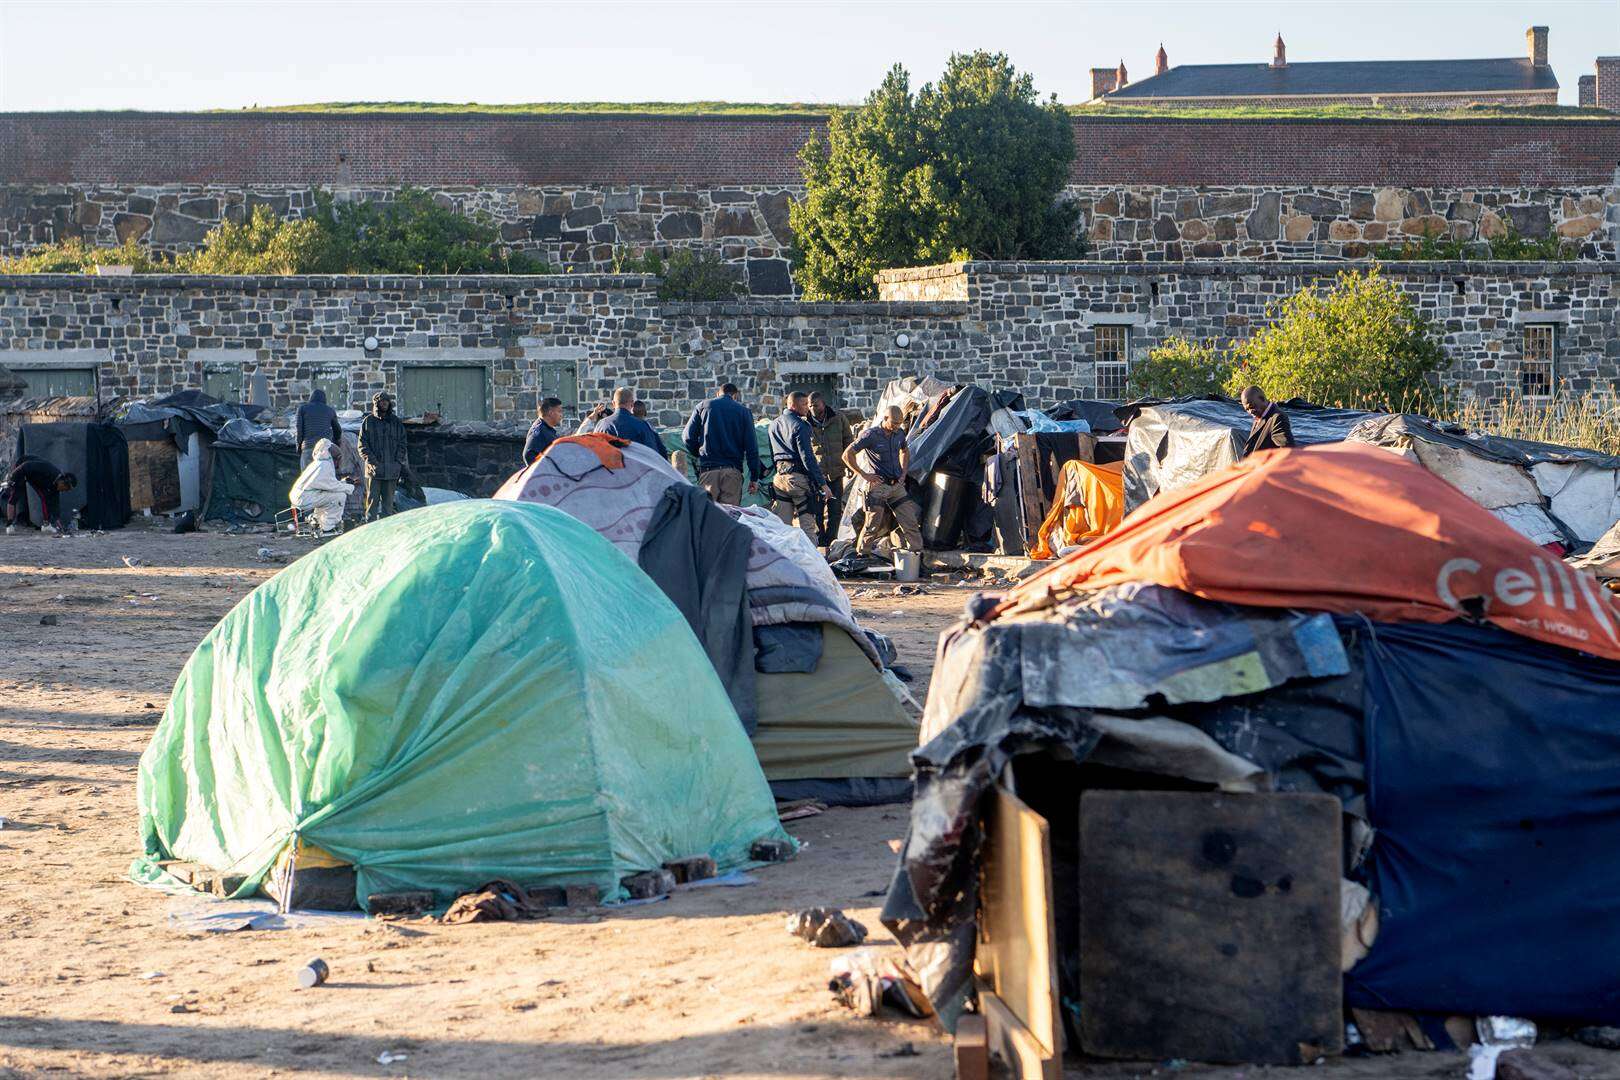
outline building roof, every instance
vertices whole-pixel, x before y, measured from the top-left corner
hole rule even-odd
[[[1292,63],[1276,68],[1266,64],[1182,65],[1105,95],[1111,99],[1320,96],[1386,94],[1434,94],[1555,90],[1559,84],[1550,66],[1535,67],[1527,57],[1510,58],[1414,61],[1360,61]]]

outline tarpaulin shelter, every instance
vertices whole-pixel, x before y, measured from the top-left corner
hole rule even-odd
[[[82,419],[65,419],[42,423],[24,423],[19,426],[14,461],[27,454],[42,458],[63,471],[74,473],[79,482],[73,490],[60,493],[59,507],[65,521],[71,521],[76,513],[81,529],[114,529],[123,527],[130,518],[128,447],[124,436],[115,424],[95,416]],[[28,493],[30,521],[42,522],[43,510],[31,488]]]
[[[752,507],[730,511],[729,518],[746,536],[740,582],[752,631],[747,691],[753,700],[751,735],[768,779],[783,797],[811,793],[839,802],[887,801],[909,791],[907,754],[916,746],[917,725],[886,685],[879,647],[855,621],[845,596],[823,564],[819,575],[809,568],[821,559],[808,557],[781,523]],[[652,451],[598,434],[560,438],[536,461],[508,481],[495,498],[546,504],[567,512],[590,526],[638,565],[644,564],[646,541],[660,521],[660,506],[708,499]],[[670,588],[654,571],[659,587]]]
[[[412,511],[347,534],[296,562],[245,598],[205,638],[184,667],[140,766],[138,796],[145,855],[131,871],[139,880],[161,880],[160,861],[175,857],[246,877],[239,894],[254,891],[279,857],[297,847],[354,867],[359,901],[380,890],[430,890],[440,904],[496,878],[522,883],[596,885],[608,900],[622,895],[621,878],[681,857],[707,853],[723,868],[745,863],[755,838],[782,836],[768,787],[719,683],[683,619],[632,564],[588,527],[551,507],[475,499]]]
[[[1479,433],[1409,414],[1371,415],[1356,425],[1345,438],[1407,454],[1490,510],[1494,515],[1539,544],[1559,543],[1569,548],[1593,543],[1620,519],[1620,458],[1594,451]]]
[[[290,441],[268,438],[245,440],[220,438],[211,445],[208,494],[202,515],[205,519],[270,524],[289,504],[288,494],[299,473],[299,454]]]
[[[1124,515],[1122,462],[1096,464],[1075,459],[1067,462],[1061,467],[1051,511],[1040,526],[1037,545],[1029,554],[1034,559],[1051,559],[1055,552],[1104,536],[1119,525]]]
[[[1121,406],[1116,413],[1127,426],[1124,484],[1127,513],[1157,494],[1176,490],[1237,462],[1253,420],[1236,400],[1211,395],[1163,400],[1148,399]],[[1343,441],[1357,424],[1372,414],[1361,410],[1322,407],[1298,399],[1278,403],[1288,416],[1297,445],[1306,446]]]
[[[1360,445],[1266,452],[1147,504],[1115,532],[1018,587],[1004,603],[986,602],[943,640],[918,750],[912,823],[882,918],[904,945],[948,1028],[971,995],[977,927],[981,803],[1010,762],[1047,762],[1019,781],[1018,794],[1052,823],[1054,853],[1071,852],[1078,793],[1093,785],[1332,794],[1344,810],[1345,898],[1361,895],[1377,914],[1373,939],[1345,955],[1344,998],[1353,1006],[1424,1013],[1527,1016],[1613,1024],[1620,1016],[1620,983],[1607,959],[1620,944],[1620,903],[1607,871],[1584,854],[1620,843],[1620,798],[1612,781],[1620,755],[1611,709],[1620,688],[1620,605],[1587,574],[1573,571],[1418,464]],[[1064,997],[1081,1001],[1070,862],[1056,880],[1058,975]]]

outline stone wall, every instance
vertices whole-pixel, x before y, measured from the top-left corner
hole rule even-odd
[[[833,304],[757,299],[711,304],[662,304],[647,277],[595,275],[541,277],[105,278],[58,275],[0,277],[0,366],[96,368],[101,396],[152,397],[203,384],[209,370],[240,368],[244,387],[260,375],[275,409],[300,401],[317,379],[334,388],[334,404],[360,407],[379,388],[398,392],[409,368],[447,366],[483,368],[488,419],[522,422],[560,381],[577,383],[579,406],[588,407],[619,385],[634,385],[660,424],[674,426],[723,379],[737,382],[757,411],[775,413],[786,390],[808,384],[830,385],[844,402],[866,408],[889,379],[915,374],[1022,388],[1036,406],[1098,393],[1097,327],[1123,327],[1128,356],[1137,361],[1172,334],[1225,343],[1263,325],[1267,305],[1333,277],[1342,263],[1212,262],[1122,265],[1118,263],[974,263],[886,272],[879,279],[882,302]],[[1555,324],[1558,381],[1574,393],[1607,388],[1620,376],[1620,272],[1613,263],[1468,263],[1389,263],[1383,268],[1436,324],[1453,364],[1445,379],[1467,394],[1492,397],[1516,393],[1526,325]]]

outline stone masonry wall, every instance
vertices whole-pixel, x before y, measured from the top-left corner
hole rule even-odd
[[[229,364],[263,378],[275,409],[301,401],[316,378],[345,387],[335,404],[361,407],[376,389],[399,390],[403,370],[417,366],[483,367],[490,420],[526,420],[562,371],[577,381],[579,403],[586,408],[618,385],[634,385],[660,424],[674,426],[722,380],[736,381],[757,412],[775,413],[787,388],[829,381],[843,402],[866,409],[889,379],[916,374],[1020,388],[1036,406],[1098,393],[1096,326],[1126,326],[1128,355],[1137,361],[1172,334],[1223,343],[1252,333],[1265,321],[1266,306],[1304,288],[1331,281],[1343,264],[1253,262],[1121,263],[974,263],[886,272],[879,279],[882,302],[832,304],[758,299],[712,304],[662,304],[649,277],[597,275],[498,277],[103,278],[60,275],[0,277],[0,364],[12,368],[94,366],[102,396],[149,397],[203,384],[205,371]],[[1608,389],[1620,375],[1620,272],[1613,263],[1468,263],[1389,263],[1383,268],[1436,324],[1453,365],[1444,378],[1464,393],[1488,398],[1516,393],[1526,325],[1554,324],[1557,381],[1571,393]]]

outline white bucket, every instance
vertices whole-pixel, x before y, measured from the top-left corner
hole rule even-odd
[[[915,582],[919,580],[921,559],[920,553],[910,551],[900,550],[894,553],[895,580],[899,582]]]

